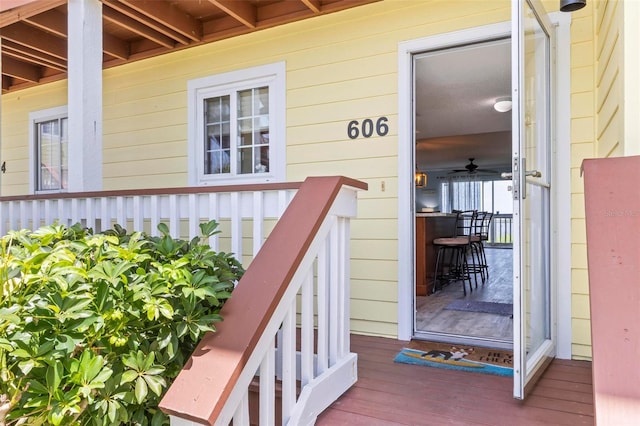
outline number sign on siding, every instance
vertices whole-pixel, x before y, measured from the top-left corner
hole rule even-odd
[[[389,131],[388,123],[388,118],[384,116],[377,118],[374,124],[374,119],[364,119],[361,123],[357,120],[353,120],[348,123],[347,130],[347,134],[350,139],[356,139],[360,137],[368,138],[373,136],[374,134],[378,136],[385,136]]]

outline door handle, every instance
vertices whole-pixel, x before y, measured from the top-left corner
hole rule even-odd
[[[526,176],[531,177],[538,178],[542,177],[542,173],[537,170],[526,171],[526,158],[520,158],[514,157],[513,166],[513,172],[504,172],[500,175],[502,179],[512,179],[514,186],[513,196],[516,201],[520,195],[522,199],[526,199]],[[522,187],[520,187],[522,182]]]
[[[532,171],[527,171],[525,172],[525,176],[533,177],[538,178],[542,177],[542,175],[540,171],[536,170],[530,170]],[[512,179],[513,175],[513,173],[509,172],[505,172],[501,173],[501,178],[504,179]]]

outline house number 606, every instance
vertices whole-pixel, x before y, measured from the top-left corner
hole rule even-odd
[[[373,136],[374,132],[379,136],[385,136],[389,130],[387,123],[388,121],[387,117],[384,116],[377,119],[374,127],[374,123],[372,119],[367,119],[363,120],[361,126],[359,120],[353,120],[349,122],[347,132],[349,139],[357,139],[361,135],[366,138]]]

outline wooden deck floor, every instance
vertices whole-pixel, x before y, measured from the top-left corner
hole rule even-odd
[[[512,379],[489,375],[394,363],[393,358],[405,344],[398,340],[352,335],[351,351],[358,353],[358,382],[320,416],[316,424],[321,426],[431,425],[507,425],[511,426],[528,425],[594,425],[592,394],[591,363],[583,361],[554,360],[525,402],[512,399]]]

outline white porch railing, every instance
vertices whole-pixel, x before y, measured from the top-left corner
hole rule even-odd
[[[225,320],[218,327],[217,332],[205,338],[162,400],[161,408],[170,414],[172,426],[202,425],[247,425],[251,423],[263,425],[312,425],[320,413],[357,381],[357,355],[350,352],[349,319],[349,220],[356,215],[356,188],[345,185],[343,181],[332,181],[337,191],[328,198],[321,198],[328,188],[311,185],[308,178],[248,269],[221,313]],[[251,392],[251,384],[259,376],[258,396]],[[276,405],[276,386],[279,381],[281,406]],[[324,204],[314,205],[310,200],[319,196]]]
[[[199,235],[199,223],[215,220],[220,223],[222,233],[211,237],[209,243],[213,250],[233,253],[241,261],[247,261],[258,252],[271,225],[281,216],[300,184],[290,184],[241,186],[210,188],[175,188],[132,191],[110,191],[75,194],[71,193],[13,197],[0,197],[0,232],[3,236],[8,230],[33,229],[56,222],[69,226],[78,223],[99,232],[110,229],[117,224],[128,230],[144,231],[153,236],[159,235],[158,223],[166,223],[173,238],[191,238]]]
[[[217,332],[205,337],[184,369],[163,398],[161,408],[171,415],[172,426],[209,424],[242,426],[257,422],[262,425],[308,425],[357,380],[357,355],[350,352],[349,333],[349,263],[350,219],[356,215],[356,191],[367,187],[362,182],[340,177],[308,178],[304,183],[206,188],[159,189],[144,191],[119,191],[15,197],[0,197],[0,233],[24,228],[33,229],[56,222],[67,225],[79,223],[99,233],[117,224],[129,230],[141,230],[156,236],[158,223],[166,223],[173,237],[192,238],[200,234],[198,224],[214,219],[223,226],[222,233],[211,238],[211,248],[233,253],[239,259],[250,258],[251,264],[221,313],[225,320],[217,326]],[[259,376],[259,390],[256,398],[250,391],[252,382]],[[282,391],[277,395],[277,383]]]

